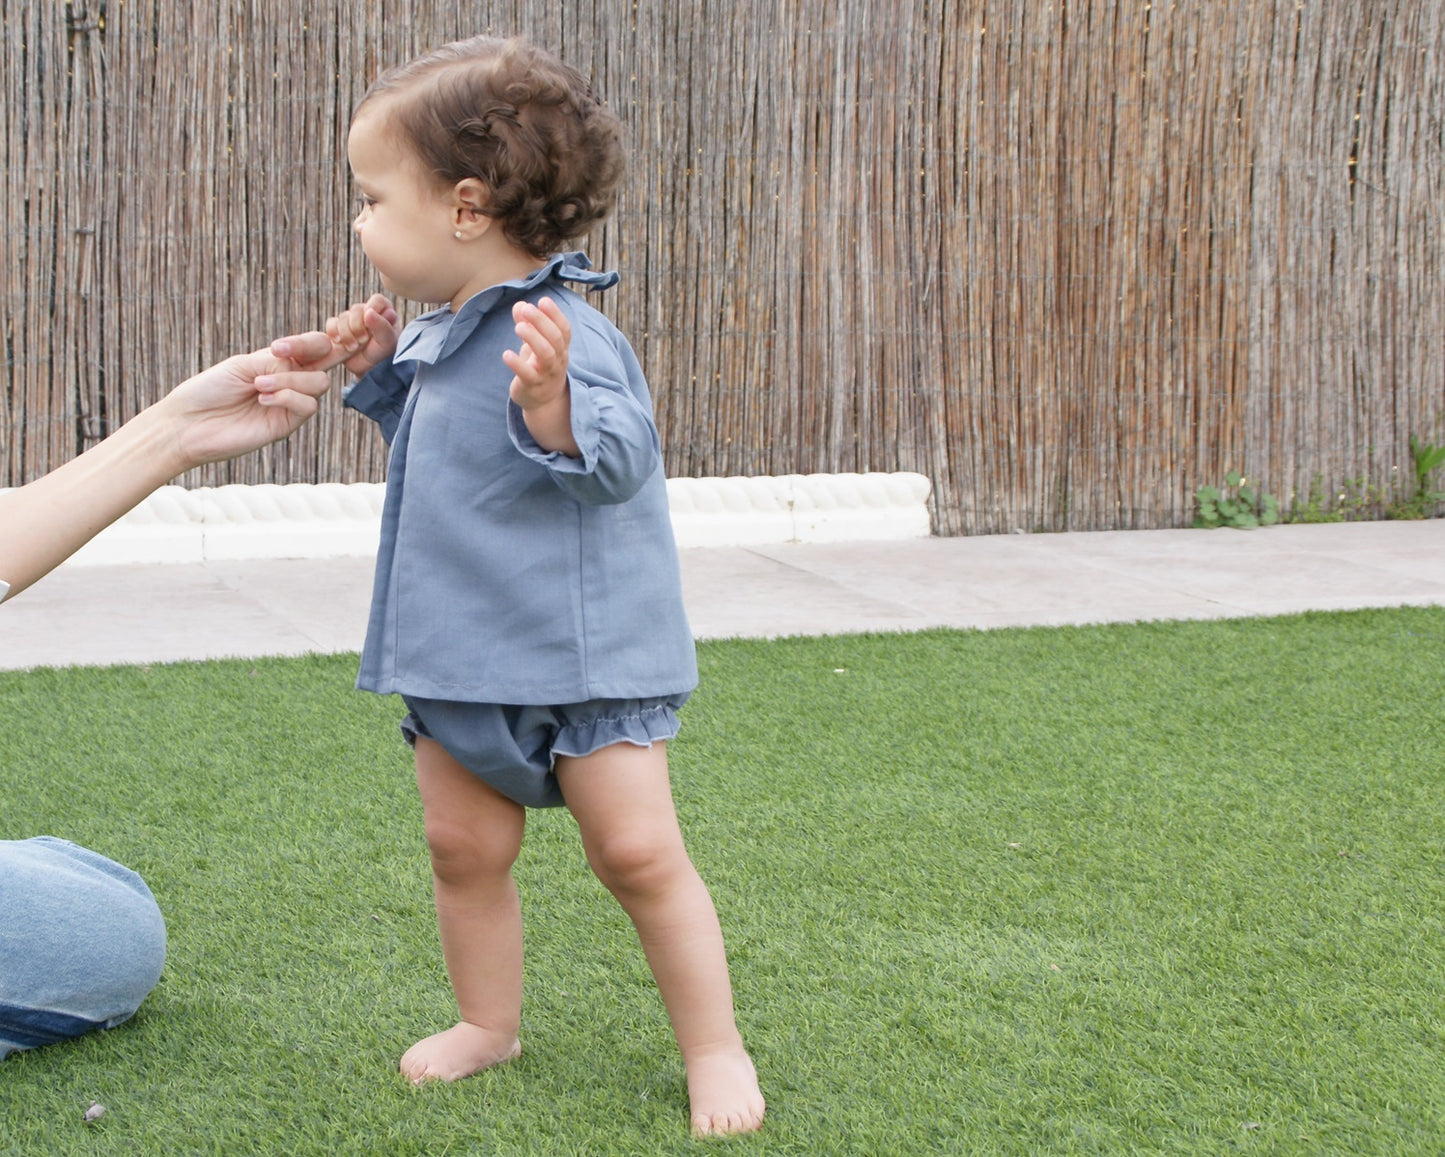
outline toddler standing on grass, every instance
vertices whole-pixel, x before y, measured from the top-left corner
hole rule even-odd
[[[633,919],[687,1067],[692,1129],[701,1136],[758,1129],[765,1104],[737,1027],[722,935],[711,897],[685,851],[671,795],[666,748],[697,677],[650,398],[637,358],[620,332],[564,283],[602,290],[617,280],[563,247],[607,215],[624,168],[619,122],[596,100],[582,74],[527,43],[481,37],[448,45],[378,78],[355,111],[347,151],[363,204],[353,226],[387,291],[439,306],[396,333],[397,313],[380,293],[327,321],[335,352],[320,365],[341,363],[358,376],[345,401],[377,421],[392,447],[373,598],[358,687],[403,696],[408,711],[401,728],[414,750],[443,954],[460,1013],[460,1022],[411,1046],[399,1064],[411,1081],[456,1080],[518,1057],[523,971],[521,910],[511,868],[520,851],[527,807],[565,805],[577,820],[588,863]]]

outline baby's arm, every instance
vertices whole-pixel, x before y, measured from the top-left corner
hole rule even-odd
[[[514,375],[510,388],[511,399],[519,406],[528,431],[542,449],[575,458],[582,456],[572,431],[570,396],[568,382],[568,353],[571,335],[570,324],[555,300],[544,296],[536,306],[524,301],[512,307],[517,336],[522,340],[521,350],[504,350],[502,358]]]
[[[567,346],[564,392],[550,395],[558,413],[553,420],[568,422],[567,440],[578,449],[573,452],[547,448],[540,439],[549,432],[522,405],[548,397],[539,390],[532,394],[523,375],[515,379],[507,416],[510,437],[517,450],[545,467],[562,491],[586,505],[606,505],[629,501],[661,468],[661,447],[641,369],[634,353],[623,338],[584,307],[568,315],[574,325],[564,333]],[[528,334],[521,353],[507,358],[508,363],[520,365],[535,342]],[[559,300],[565,310],[568,299]]]

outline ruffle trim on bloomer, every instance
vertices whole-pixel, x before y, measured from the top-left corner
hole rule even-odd
[[[680,729],[680,720],[673,705],[665,703],[642,708],[639,712],[607,716],[567,724],[559,730],[551,746],[553,761],[558,756],[583,757],[616,743],[624,742],[638,747],[649,748],[655,742],[663,742],[676,738]]]

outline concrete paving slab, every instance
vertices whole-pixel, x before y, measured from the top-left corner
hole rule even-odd
[[[1089,606],[1134,605],[1150,593],[1149,583],[1103,568],[1081,568],[1063,563],[1057,542],[1046,542],[1042,537],[1002,536],[994,538],[959,538],[880,544],[875,551],[860,550],[858,546],[816,548],[800,558],[786,547],[761,548],[774,559],[797,557],[797,564],[821,574],[834,575],[853,592],[872,596],[942,623],[974,622],[976,617],[1008,612],[1070,612]]]
[[[941,626],[979,629],[1172,619],[1204,619],[1403,605],[1445,605],[1445,520],[1288,526],[1249,531],[1133,531],[685,549],[681,554],[685,596],[694,630],[700,638],[757,637],[904,630]],[[362,646],[373,566],[366,557],[312,560],[270,559],[166,565],[68,566],[0,607],[0,669],[356,651]]]
[[[834,544],[770,547],[688,549],[680,552],[685,600],[694,634],[699,638],[758,637],[918,629],[944,624],[940,615],[912,607],[885,593],[876,595],[856,581],[854,568],[867,568],[874,557],[892,557],[896,543],[866,543],[847,547]]]
[[[309,560],[259,560],[182,564],[158,564],[63,568],[0,607],[0,670],[43,666],[168,662],[195,659],[344,652],[360,649],[371,592],[372,561],[363,557]]]
[[[1078,551],[1079,563],[1143,581],[1175,602],[1197,601],[1241,614],[1280,614],[1309,610],[1437,602],[1445,576],[1445,522],[1285,526],[1256,531],[1155,531],[1147,553],[1120,539],[1121,531],[1099,536],[1066,536],[1065,547]]]
[[[758,547],[756,552],[835,584],[873,605],[873,622],[891,605],[897,625],[977,628],[1169,619],[1196,619],[1445,602],[1445,520],[1436,522],[1345,524],[1275,527],[1252,532],[1175,530],[1003,536],[905,541],[896,543]],[[790,604],[794,588],[774,591],[766,600],[773,622],[785,621],[791,608],[802,623],[821,613],[814,602]],[[833,591],[833,603],[847,596]]]

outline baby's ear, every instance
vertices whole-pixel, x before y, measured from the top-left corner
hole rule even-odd
[[[452,199],[456,212],[467,220],[473,220],[479,216],[485,216],[490,200],[488,187],[478,179],[469,177],[457,182],[452,191]]]

